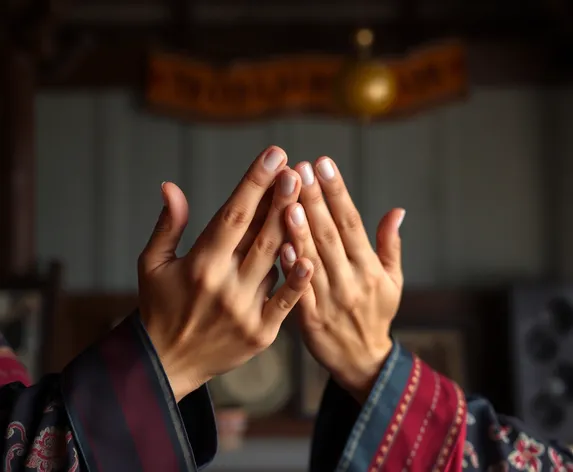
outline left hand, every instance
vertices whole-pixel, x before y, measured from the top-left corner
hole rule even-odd
[[[380,222],[377,232],[377,246],[375,251],[371,246],[360,216],[334,163],[330,158],[323,157],[316,162],[315,169],[306,161],[295,167],[302,179],[301,202],[290,205],[285,215],[287,228],[292,244],[286,243],[281,250],[281,264],[286,276],[296,259],[302,257],[309,258],[315,267],[311,284],[298,303],[302,333],[310,353],[328,370],[339,385],[347,390],[361,403],[366,400],[392,347],[389,331],[391,322],[398,310],[403,284],[401,265],[401,244],[398,230],[406,211],[394,208]]]

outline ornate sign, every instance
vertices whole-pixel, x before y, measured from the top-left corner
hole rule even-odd
[[[146,92],[147,104],[153,109],[198,120],[246,120],[291,113],[315,113],[333,116],[361,116],[375,119],[386,116],[413,112],[431,105],[436,105],[462,96],[467,92],[468,84],[465,49],[456,41],[421,49],[403,58],[383,62],[375,59],[361,61],[332,56],[307,55],[255,62],[241,62],[219,67],[174,54],[152,53],[149,62],[149,74]]]

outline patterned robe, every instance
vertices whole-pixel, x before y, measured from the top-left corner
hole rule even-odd
[[[34,386],[28,386],[27,374],[7,346],[0,347],[0,426],[4,431],[2,443],[2,469],[6,472],[40,471],[45,472],[179,472],[199,470],[208,465],[215,455],[217,439],[213,411],[207,388],[203,387],[176,403],[156,353],[138,318],[135,314],[126,320],[103,340],[83,353],[59,375],[48,376]],[[497,415],[485,399],[467,398],[456,384],[440,375],[396,343],[366,403],[362,407],[332,381],[327,387],[315,429],[310,465],[312,472],[437,471],[482,471],[491,472],[520,471],[573,472],[573,456],[568,449],[534,436],[516,420]]]

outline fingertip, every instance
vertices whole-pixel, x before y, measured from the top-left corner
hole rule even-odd
[[[179,186],[174,183],[169,181],[165,181],[161,185],[162,194],[165,206],[169,209],[169,214],[174,220],[176,226],[186,225],[188,216],[188,203],[184,193]]]
[[[295,263],[294,270],[296,276],[300,279],[310,278],[312,274],[313,269],[313,265],[310,260],[305,258],[301,258]]]

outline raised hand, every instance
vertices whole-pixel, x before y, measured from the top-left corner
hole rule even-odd
[[[281,263],[285,274],[292,277],[292,267],[300,257],[310,258],[314,266],[314,274],[310,287],[299,300],[301,329],[307,346],[314,357],[330,371],[334,379],[360,402],[366,399],[391,348],[389,333],[390,324],[398,309],[403,285],[399,228],[406,211],[395,208],[383,218],[378,228],[376,251],[371,247],[360,216],[333,161],[324,156],[316,162],[315,173],[311,164],[306,162],[297,165],[296,169],[302,179],[301,203],[292,203],[284,216],[292,243],[286,243],[281,250]]]
[[[154,231],[139,260],[139,297],[141,318],[158,353],[175,395],[178,400],[214,376],[239,366],[267,347],[274,341],[282,322],[308,286],[314,268],[306,258],[299,259],[286,281],[269,300],[268,295],[276,283],[278,274],[274,264],[285,238],[284,209],[297,200],[300,192],[300,176],[286,166],[287,156],[280,148],[272,147],[264,151],[254,162],[228,200],[217,213],[185,257],[177,258],[175,252],[188,219],[188,205],[184,194],[175,184],[167,183],[162,186],[165,205]],[[269,190],[275,181],[271,205]]]

